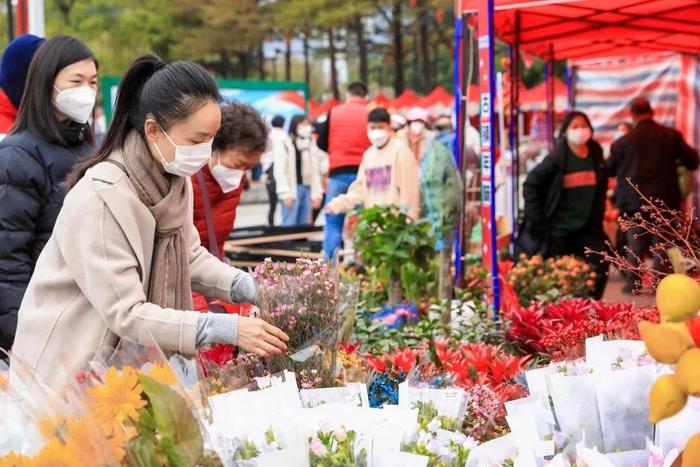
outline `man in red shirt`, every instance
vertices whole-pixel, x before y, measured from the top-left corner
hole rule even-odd
[[[371,145],[367,135],[367,120],[369,111],[367,107],[367,87],[363,83],[355,82],[348,86],[345,103],[334,108],[330,111],[324,124],[320,131],[318,147],[329,154],[329,179],[326,196],[329,201],[340,195],[347,193],[349,187],[355,180],[364,153]],[[332,257],[336,249],[342,247],[342,229],[345,218],[345,214],[333,215],[326,212],[326,221],[324,241],[324,250],[328,258]]]
[[[36,51],[45,41],[44,39],[33,35],[21,35],[9,43],[2,55],[2,62],[0,66],[0,140],[9,132],[13,125],[22,98],[29,66]]]
[[[194,200],[194,223],[199,232],[202,245],[219,258],[224,258],[223,250],[224,244],[233,228],[237,209],[243,189],[245,173],[257,165],[267,145],[268,129],[260,114],[250,106],[240,103],[231,103],[222,106],[222,119],[221,126],[213,142],[211,160],[203,169],[192,177]],[[197,311],[206,311],[224,304],[213,304],[200,294],[194,294],[194,303]]]

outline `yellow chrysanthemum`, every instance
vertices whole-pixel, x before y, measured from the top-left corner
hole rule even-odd
[[[13,452],[12,452],[4,456],[0,457],[0,467],[20,467],[25,466],[29,464],[29,458],[26,457]]]
[[[69,419],[66,423],[66,444],[73,453],[75,457],[81,461],[79,465],[87,467],[97,467],[111,465],[121,462],[122,458],[117,458],[113,451],[109,442],[95,424],[96,422],[87,418],[81,418],[79,419]]]
[[[80,465],[79,460],[67,446],[62,444],[55,437],[46,444],[37,455],[26,463],[24,465],[32,467],[74,467]]]
[[[58,416],[54,418],[45,418],[41,419],[38,423],[38,428],[40,433],[45,440],[49,440],[55,437],[63,431],[66,420],[66,417]]]
[[[126,454],[125,447],[128,442],[139,433],[137,431],[134,427],[124,427],[124,428],[116,431],[108,440],[110,451],[113,459],[120,463],[122,462]]]
[[[121,372],[112,366],[105,374],[105,384],[88,389],[88,393],[91,397],[89,404],[99,425],[105,434],[109,436],[120,430],[123,423],[129,419],[135,420],[139,418],[139,410],[146,406],[147,402],[142,397],[143,388],[138,381],[138,376],[135,370],[129,367],[124,367]]]
[[[160,383],[164,385],[169,386],[173,385],[177,383],[177,379],[175,374],[169,365],[154,364],[151,368],[147,375],[147,376]]]

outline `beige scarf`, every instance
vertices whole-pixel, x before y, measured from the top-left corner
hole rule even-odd
[[[181,177],[162,173],[154,161],[144,140],[136,131],[132,131],[127,137],[122,153],[115,154],[114,159],[124,163],[128,177],[136,189],[140,199],[149,209],[156,221],[156,233],[147,299],[151,303],[178,310],[193,310],[188,250],[185,239],[184,227],[187,221],[188,204],[190,200],[187,192],[186,179]]]

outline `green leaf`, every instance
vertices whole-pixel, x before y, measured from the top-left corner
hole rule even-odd
[[[156,444],[156,440],[150,432],[145,434],[140,434],[129,441],[126,446],[126,450],[127,454],[126,458],[126,462],[129,466],[138,467],[151,467],[158,464],[155,450]]]
[[[203,441],[199,424],[193,415],[185,399],[172,389],[142,374],[138,376],[153,409],[153,414],[158,431],[161,436],[161,441],[168,455],[173,455],[173,461],[180,458],[174,454],[176,447],[186,465],[195,465],[197,461],[203,454]]]

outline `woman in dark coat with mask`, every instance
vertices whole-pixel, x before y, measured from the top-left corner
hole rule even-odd
[[[82,41],[66,36],[57,36],[45,42],[36,53],[29,68],[26,87],[15,123],[9,135],[0,142],[0,347],[9,350],[13,342],[17,323],[17,313],[38,257],[51,234],[66,191],[66,177],[77,161],[87,157],[94,148],[92,131],[88,122],[96,100],[98,63],[92,51]]]
[[[602,261],[602,257],[596,254],[586,255],[585,250],[601,251],[606,248],[603,222],[608,178],[601,147],[593,138],[593,130],[589,119],[583,112],[573,111],[565,116],[553,151],[528,175],[523,187],[523,194],[525,202],[525,222],[519,241],[520,249],[529,254],[541,254],[546,257],[573,255],[583,258],[592,266],[597,274],[593,295],[597,300],[602,296],[607,280],[608,264]]]

